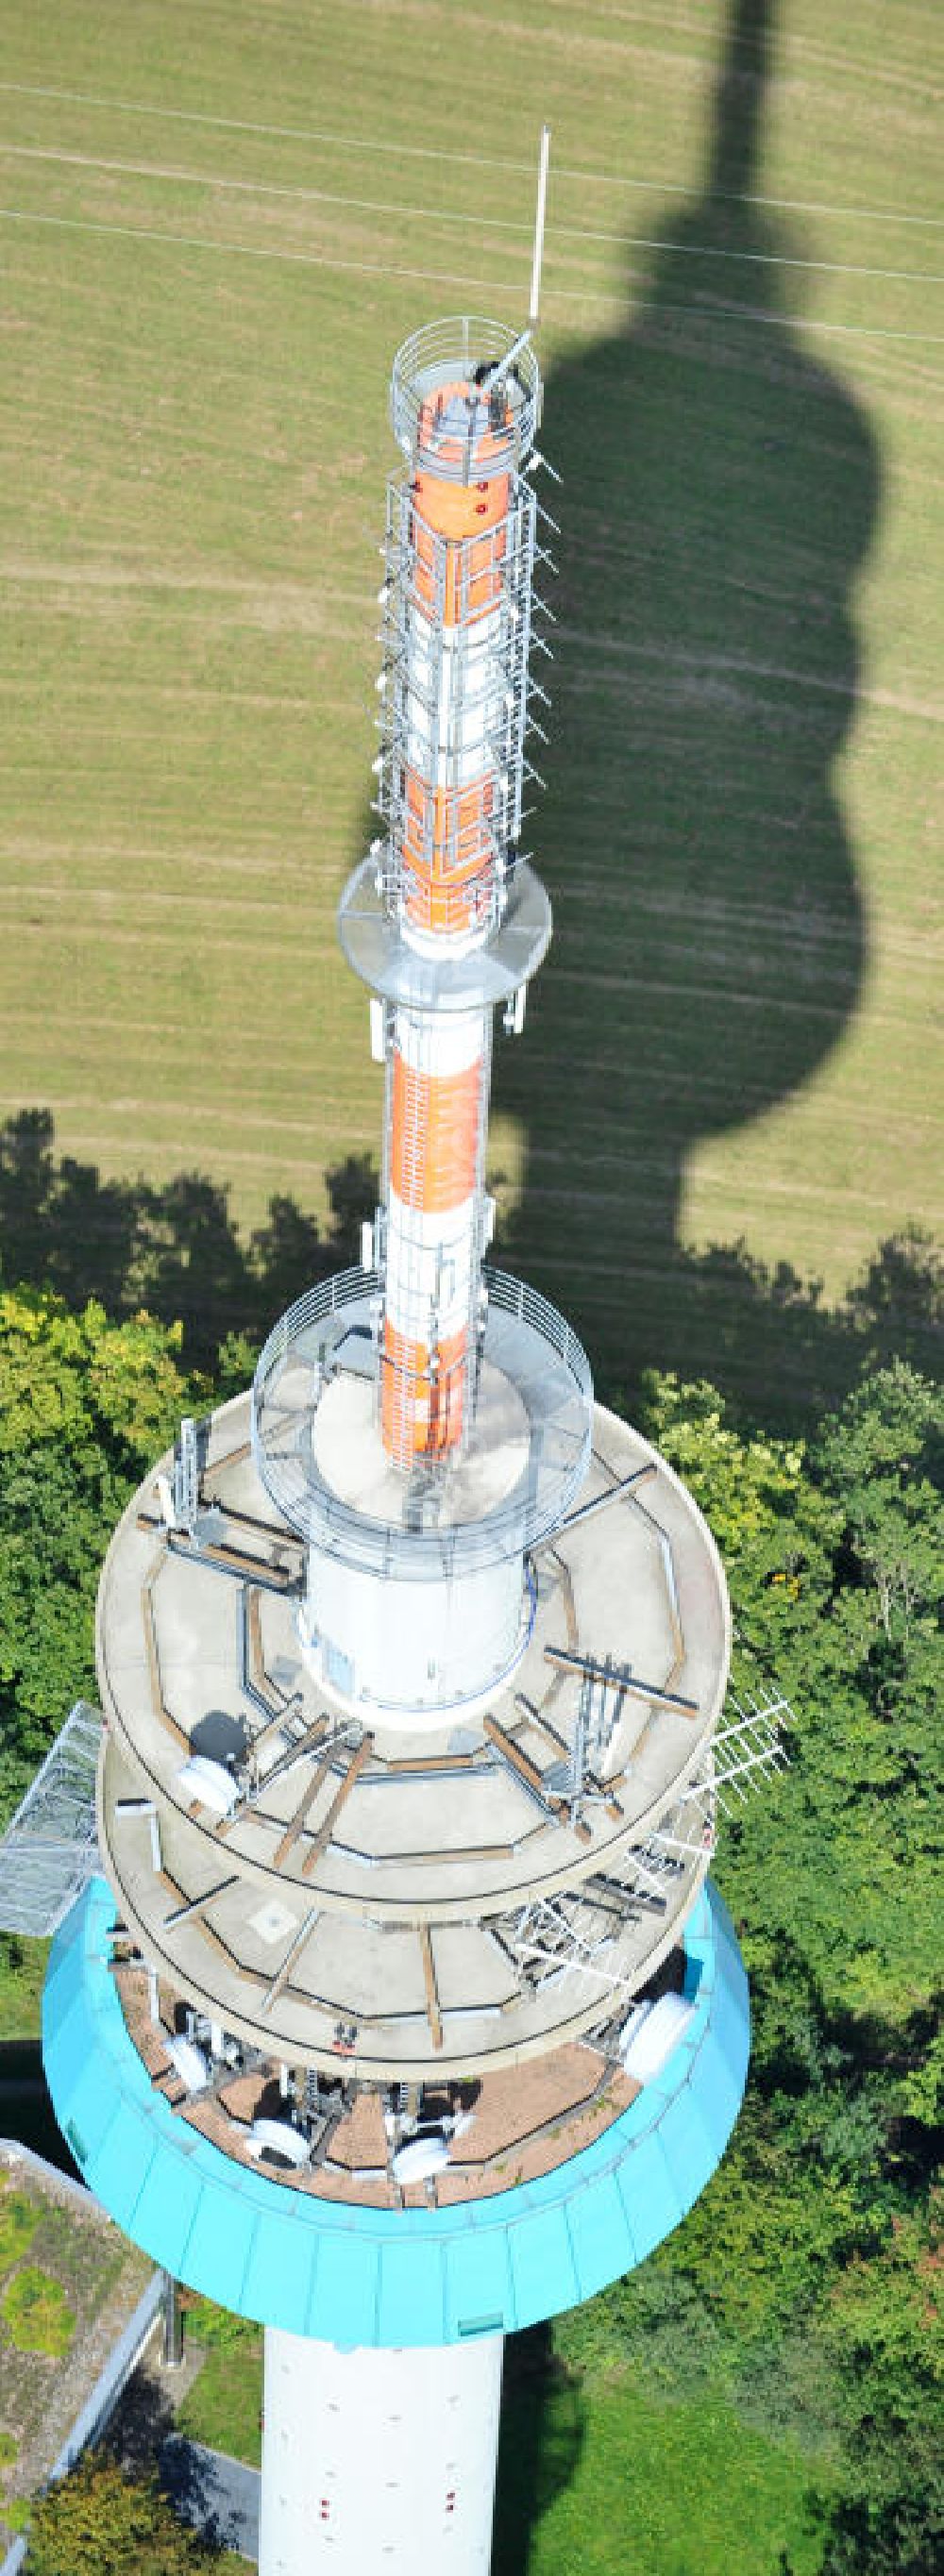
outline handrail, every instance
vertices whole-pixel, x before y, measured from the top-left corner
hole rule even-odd
[[[320,1391],[318,1373],[333,1356],[329,1337],[313,1352],[302,1347],[316,1325],[348,1312],[374,1330],[383,1285],[379,1272],[348,1269],[308,1292],[278,1320],[260,1355],[253,1389],[252,1444],[259,1475],[285,1519],[304,1537],[354,1566],[420,1580],[494,1562],[538,1544],[563,1519],[585,1475],[589,1458],[592,1408],[592,1374],[581,1344],[557,1309],[536,1290],[502,1272],[486,1268],[482,1275],[487,1294],[484,1358],[515,1387],[530,1425],[528,1457],[512,1493],[481,1518],[462,1518],[462,1468],[444,1463],[437,1476],[438,1522],[418,1530],[373,1517],[341,1499],[321,1473],[306,1426],[313,1421]],[[315,1372],[315,1383],[286,1395],[279,1387],[288,1361]]]

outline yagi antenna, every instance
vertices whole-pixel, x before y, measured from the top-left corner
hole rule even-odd
[[[539,157],[533,260],[529,314],[529,329],[535,329],[538,319],[545,222],[546,195],[551,130],[548,124],[542,126]]]

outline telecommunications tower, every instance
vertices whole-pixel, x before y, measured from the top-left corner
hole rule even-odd
[[[723,1780],[777,1758],[777,1724],[751,1711],[721,1726],[728,1665],[729,1605],[717,1549],[689,1493],[643,1438],[593,1401],[589,1362],[567,1323],[541,1295],[485,1263],[492,1217],[484,1177],[492,1026],[514,1034],[551,933],[550,905],[521,847],[547,522],[535,491],[542,386],[531,334],[468,317],[420,329],[395,358],[389,399],[402,465],[387,495],[376,801],[381,833],[340,899],[340,943],[370,993],[371,1033],[386,1076],[382,1197],[361,1261],[292,1305],[265,1343],[252,1391],[189,1423],[123,1513],[102,1572],[98,1613],[97,1875],[67,1875],[44,2003],[45,2068],[61,2126],[87,2181],[121,2227],[175,2277],[266,2327],[261,2576],[360,2575],[445,2561],[456,2576],[488,2569],[504,2336],[591,2294],[642,2259],[693,2203],[720,2157],[740,2104],[749,2049],[746,1983],[731,1925],[707,1875]],[[57,1757],[16,1824],[7,1859],[43,1848]],[[68,1761],[88,1760],[89,1712],[70,1723]]]

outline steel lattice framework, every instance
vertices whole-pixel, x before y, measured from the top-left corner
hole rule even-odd
[[[35,1938],[52,1935],[99,1866],[96,1836],[95,1783],[102,1724],[100,1710],[81,1700],[74,1705],[0,1842],[0,1927]]]

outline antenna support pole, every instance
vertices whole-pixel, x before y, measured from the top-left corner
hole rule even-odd
[[[529,329],[534,329],[538,320],[545,220],[546,196],[551,130],[548,124],[543,124],[540,144],[533,258],[529,315]]]

